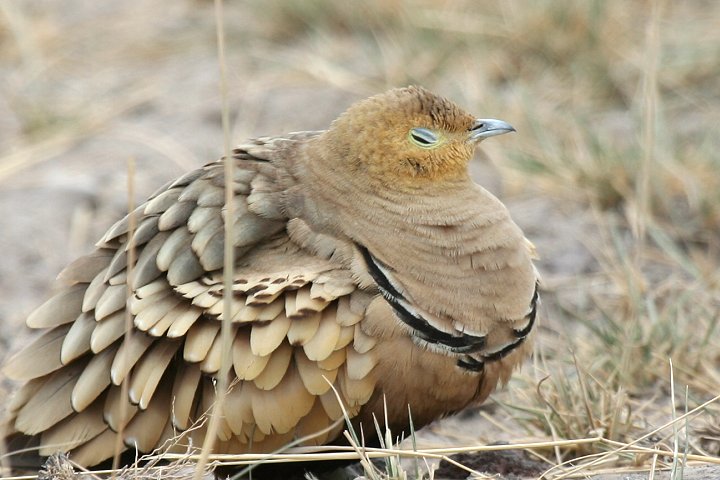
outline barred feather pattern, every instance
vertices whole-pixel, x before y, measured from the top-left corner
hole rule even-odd
[[[221,161],[193,172],[161,189],[133,213],[139,224],[130,243],[129,216],[111,227],[94,252],[68,266],[58,277],[67,286],[29,316],[28,325],[44,332],[5,366],[5,372],[14,379],[27,382],[13,403],[11,424],[18,432],[40,436],[40,455],[49,455],[59,449],[69,451],[74,461],[90,466],[112,456],[115,433],[122,429],[125,443],[146,453],[196,423],[211,406],[216,394],[213,379],[220,369],[223,290],[222,273],[224,177]],[[372,351],[357,352],[353,344],[354,333],[372,295],[357,288],[349,272],[328,260],[310,254],[289,240],[280,213],[262,207],[277,203],[263,167],[260,150],[278,148],[273,142],[293,142],[292,138],[259,141],[235,151],[236,173],[233,183],[239,214],[233,228],[238,264],[232,293],[232,385],[223,417],[226,424],[218,440],[217,451],[262,452],[286,442],[327,428],[342,415],[332,385],[353,414],[373,395]],[[137,251],[131,295],[127,298],[127,251],[133,243]],[[367,365],[359,379],[346,358],[365,357]],[[124,340],[125,318],[129,312],[135,325],[128,343]],[[339,427],[308,441],[319,445],[338,434]],[[120,383],[129,380],[129,398],[120,398]],[[205,433],[202,427],[191,432],[196,443]],[[128,406],[125,418],[119,418],[123,401]]]
[[[252,140],[238,147],[230,158],[206,165],[162,187],[143,204],[108,230],[94,252],[73,262],[58,275],[63,287],[29,316],[26,325],[40,331],[37,339],[14,356],[3,368],[8,377],[24,383],[8,406],[10,432],[35,439],[43,456],[66,450],[75,462],[91,467],[113,456],[118,433],[126,448],[147,452],[162,446],[185,452],[187,444],[201,445],[207,432],[202,420],[214,403],[222,356],[220,327],[225,315],[224,298],[229,297],[232,332],[230,384],[215,444],[216,453],[270,452],[302,437],[307,446],[342,441],[343,412],[371,439],[377,421],[398,433],[409,428],[408,405],[416,428],[482,400],[528,355],[538,300],[537,274],[531,262],[532,249],[499,201],[470,182],[454,182],[452,195],[441,185],[424,187],[425,198],[413,187],[409,196],[379,184],[359,185],[369,179],[343,164],[358,165],[348,151],[332,145],[334,129],[344,132],[347,113],[326,132],[304,132]],[[426,125],[436,120],[439,128],[455,128],[464,139],[473,120],[453,106],[444,120],[440,114],[447,103],[418,88],[388,93],[390,101],[409,97],[413,102],[399,111],[417,122],[417,108],[428,110]],[[231,292],[225,291],[222,268],[225,236],[225,161],[235,162],[231,184],[238,212],[231,222],[236,261]],[[382,128],[384,117],[367,123]],[[365,147],[361,136],[351,139]],[[131,216],[138,226],[130,232]],[[126,332],[128,315],[133,326]]]

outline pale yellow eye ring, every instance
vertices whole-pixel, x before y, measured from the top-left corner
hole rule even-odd
[[[408,132],[408,137],[411,143],[421,148],[428,149],[434,148],[441,144],[443,139],[440,134],[430,129],[417,127],[419,128],[413,128]]]

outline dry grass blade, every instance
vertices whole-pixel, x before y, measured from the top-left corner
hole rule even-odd
[[[42,141],[23,149],[5,154],[0,158],[0,182],[38,163],[44,162],[70,148],[92,135],[96,134],[112,120],[147,102],[157,95],[157,87],[153,85],[143,85],[133,89],[126,97],[119,100],[115,99],[107,104],[96,106],[90,112],[85,114],[85,119]]]
[[[233,289],[235,261],[235,252],[233,243],[235,219],[235,204],[233,180],[234,176],[234,164],[231,154],[231,147],[225,49],[225,42],[223,4],[223,0],[215,0],[215,13],[220,84],[220,88],[222,99],[222,118],[224,145],[224,173],[225,177],[223,277],[224,292],[223,297],[223,317],[221,329],[221,339],[222,347],[221,366],[217,377],[216,396],[202,448],[202,454],[199,460],[195,471],[194,480],[200,480],[206,468],[208,455],[212,452],[217,436],[226,397],[228,392],[231,364]]]
[[[658,167],[656,160],[656,140],[658,97],[658,68],[661,44],[660,23],[662,18],[663,0],[653,0],[651,4],[652,11],[650,19],[646,27],[646,64],[644,70],[643,92],[642,153],[641,161],[637,176],[637,209],[632,224],[638,247],[641,250],[645,243],[646,227],[651,212],[650,177],[653,166]],[[638,257],[642,255],[642,251],[637,251]]]
[[[227,466],[248,465],[252,466],[261,463],[273,463],[304,462],[343,460],[354,460],[384,458],[395,456],[405,458],[425,458],[455,462],[448,456],[463,453],[508,451],[510,450],[542,450],[551,448],[603,442],[600,437],[574,440],[569,440],[534,442],[505,445],[483,445],[436,448],[402,449],[389,447],[383,448],[366,447],[352,439],[355,446],[341,447],[334,446],[322,447],[298,447],[288,448],[284,453],[262,454],[208,454],[208,460],[217,464]],[[196,460],[203,454],[179,454],[165,453],[161,455],[162,459],[173,461],[181,459]]]
[[[37,478],[41,480],[101,480],[109,475],[113,478],[119,480],[154,480],[158,479],[169,480],[189,480],[196,466],[194,461],[190,460],[188,455],[179,457],[176,461],[166,465],[161,463],[163,459],[161,455],[155,457],[149,456],[143,457],[133,465],[122,468],[105,471],[88,471],[76,465],[63,454],[57,454],[48,458],[37,477],[14,477],[14,480],[21,480],[21,478]],[[211,470],[204,470],[203,478],[211,474]]]
[[[720,400],[720,395],[717,395],[699,406],[676,418],[627,443],[615,442],[617,447],[604,454],[592,455],[596,458],[589,462],[581,464],[572,468],[555,478],[559,480],[563,478],[567,478],[571,475],[586,471],[590,468],[605,461],[610,457],[634,447],[639,443],[653,436],[669,427],[674,427],[676,423],[699,414],[703,412],[706,407]],[[671,458],[675,453],[671,451],[667,452]],[[703,459],[703,461],[708,461],[709,457],[697,457]],[[549,473],[560,466],[556,466],[546,472]],[[715,459],[712,463],[720,463],[720,459]],[[652,453],[665,453],[660,451]]]

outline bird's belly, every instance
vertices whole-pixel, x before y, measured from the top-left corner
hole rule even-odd
[[[531,342],[526,342],[513,352],[500,360],[487,363],[481,372],[474,372],[458,366],[458,357],[432,350],[414,343],[408,330],[393,316],[392,311],[384,300],[377,298],[370,307],[363,322],[363,329],[379,340],[372,351],[377,363],[372,373],[377,382],[372,397],[362,408],[355,423],[362,423],[364,433],[375,432],[373,416],[377,418],[379,424],[384,425],[386,417],[394,437],[402,432],[409,433],[408,405],[414,428],[418,429],[430,422],[483,402],[499,383],[506,383],[514,370],[527,356],[531,350]]]

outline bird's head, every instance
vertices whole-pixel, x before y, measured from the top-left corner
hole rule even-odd
[[[411,86],[406,88],[394,89],[354,104],[334,122],[324,136],[325,148],[332,150],[335,158],[340,160],[353,173],[376,180],[385,185],[419,184],[424,179],[433,181],[466,177],[468,164],[478,143],[485,138],[513,131],[513,127],[504,121],[492,119],[479,119],[466,112],[452,102],[423,88]]]

